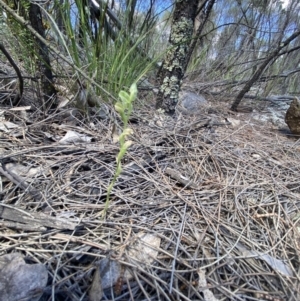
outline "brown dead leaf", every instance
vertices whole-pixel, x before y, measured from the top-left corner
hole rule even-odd
[[[97,267],[93,277],[93,279],[91,287],[90,287],[88,295],[89,295],[89,300],[92,301],[99,301],[102,299],[103,295],[102,283],[100,275],[100,271],[99,267]]]

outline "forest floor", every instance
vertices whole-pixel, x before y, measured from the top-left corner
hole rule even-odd
[[[130,122],[133,134],[130,138],[133,142],[123,161],[123,170],[113,189],[107,213],[104,217],[107,188],[114,174],[119,145],[113,141],[114,127],[122,124],[112,118],[100,119],[92,116],[86,120],[67,109],[45,116],[36,110],[32,112],[25,107],[11,109],[2,105],[0,127],[1,184],[0,221],[0,255],[14,252],[24,255],[28,264],[40,263],[46,266],[49,280],[40,300],[247,300],[300,301],[300,213],[300,139],[290,135],[282,120],[283,113],[277,114],[278,124],[271,118],[266,119],[268,106],[251,113],[234,113],[229,111],[229,102],[218,102],[211,99],[200,115],[189,116],[178,114],[173,119],[155,111],[152,104],[140,100]],[[111,116],[115,116],[112,108],[108,107]]]

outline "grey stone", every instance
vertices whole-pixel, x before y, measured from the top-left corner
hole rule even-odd
[[[199,95],[195,92],[187,91],[181,91],[179,94],[179,102],[177,107],[180,112],[187,114],[193,114],[197,113],[203,109],[203,107],[207,106],[208,103],[204,97],[205,96]]]
[[[45,266],[41,264],[26,264],[24,260],[20,254],[15,253],[11,254],[0,256],[0,301],[12,301],[23,300],[38,301],[43,294],[43,290],[47,284],[48,276],[47,270]]]
[[[105,258],[100,261],[100,268],[99,266],[102,284],[102,288],[105,289],[112,287],[117,281],[120,276],[121,266],[119,265],[121,264],[116,261],[112,260],[108,258]]]

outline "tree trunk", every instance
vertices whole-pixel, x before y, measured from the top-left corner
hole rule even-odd
[[[39,55],[37,63],[39,72],[40,72],[41,78],[42,91],[44,95],[44,100],[47,108],[54,108],[56,104],[52,99],[54,97],[55,102],[56,91],[53,85],[53,77],[52,72],[49,55],[48,47],[44,43],[39,40],[36,40]],[[42,15],[41,10],[39,6],[31,2],[29,10],[29,18],[32,26],[36,31],[38,33],[45,39],[45,32],[42,21]],[[50,105],[48,103],[51,98]]]
[[[168,51],[161,67],[157,75],[157,80],[160,86],[156,102],[156,108],[163,109],[166,113],[171,115],[175,113],[175,108],[178,101],[178,95],[187,64],[187,56],[192,39],[195,19],[199,0],[177,0],[176,2],[169,41],[171,47]]]

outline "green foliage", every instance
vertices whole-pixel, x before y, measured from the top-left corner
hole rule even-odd
[[[15,20],[12,16],[8,15],[7,18],[6,24],[11,33],[9,38],[16,37],[12,43],[19,43],[18,47],[15,47],[19,50],[15,52],[14,56],[17,57],[24,62],[24,67],[28,70],[34,71],[34,65],[32,62],[36,55],[34,52],[34,40],[31,34],[28,29]],[[18,4],[14,1],[7,1],[10,8],[17,10],[19,15],[23,17],[25,20],[29,20],[28,14],[29,16],[30,0],[22,0],[18,2]],[[19,51],[20,48],[23,51]]]
[[[121,174],[122,168],[121,162],[128,149],[133,142],[126,140],[129,135],[132,134],[132,130],[128,126],[128,121],[133,108],[133,103],[136,98],[137,94],[137,87],[136,83],[132,84],[128,93],[125,91],[120,91],[119,96],[120,100],[115,104],[115,110],[119,113],[120,117],[123,122],[123,130],[119,137],[118,137],[120,145],[120,149],[118,154],[116,158],[117,165],[115,173],[113,178],[107,190],[107,194],[105,206],[103,213],[103,217],[105,217],[109,206],[111,192],[119,175]]]
[[[108,5],[103,5],[99,15],[95,19],[89,10],[88,1],[61,1],[57,0],[49,3],[39,5],[42,11],[43,22],[47,25],[47,39],[54,48],[58,49],[60,53],[70,61],[72,61],[72,65],[67,65],[59,59],[56,60],[56,53],[51,52],[51,64],[54,68],[52,72],[59,78],[72,73],[72,78],[59,80],[64,85],[72,87],[74,82],[82,79],[78,68],[82,70],[85,75],[84,80],[88,88],[93,90],[102,100],[110,102],[117,99],[119,90],[128,88],[132,82],[137,82],[150,71],[154,69],[157,57],[163,57],[162,46],[156,46],[161,30],[156,27],[156,22],[158,18],[154,16],[155,12],[153,8],[148,12],[144,2],[138,1],[137,5],[131,5],[129,1],[125,6],[115,7],[113,14],[118,17],[117,21],[108,14]],[[35,39],[25,26],[20,24],[11,18],[14,27],[12,36],[18,37],[18,54],[25,63],[25,67],[31,74],[35,71],[33,67],[38,55],[35,50],[34,43]],[[21,0],[22,12],[21,16],[28,20],[28,10],[30,6],[30,0]],[[162,41],[165,48],[167,43]],[[91,83],[98,83],[98,87]]]
[[[116,103],[115,106],[116,111],[119,113],[124,124],[125,129],[126,128],[128,123],[128,120],[131,114],[133,107],[133,102],[135,99],[137,95],[137,88],[136,84],[133,84],[130,89],[130,94],[129,94],[125,91],[120,91],[119,96],[119,97],[121,100]]]
[[[154,60],[149,59],[142,46],[151,31],[147,26],[135,39],[126,27],[126,21],[120,29],[107,23],[106,6],[100,13],[100,17],[96,20],[92,18],[84,4],[85,1],[75,1],[77,14],[75,19],[74,9],[68,0],[60,8],[64,26],[64,33],[59,29],[54,17],[45,11],[51,24],[52,30],[59,43],[63,46],[64,50],[73,61],[76,66],[84,70],[92,79],[109,91],[110,96],[96,88],[96,94],[101,96],[104,100],[111,101],[112,97],[116,99],[120,90],[130,86],[132,82],[136,82],[153,67]],[[122,13],[126,15],[126,11]]]

